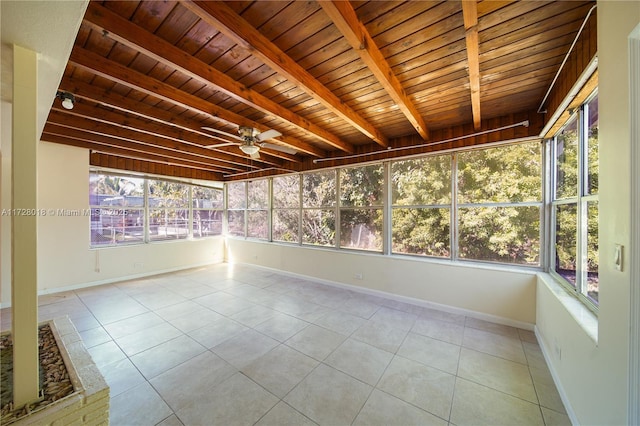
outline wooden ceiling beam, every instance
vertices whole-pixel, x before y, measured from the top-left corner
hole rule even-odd
[[[413,102],[409,98],[400,82],[364,25],[358,18],[356,13],[349,1],[323,0],[318,2],[323,9],[343,35],[347,41],[359,55],[376,78],[406,117],[420,136],[426,141],[429,137],[428,128]]]
[[[108,90],[102,89],[93,85],[83,82],[71,77],[64,77],[60,85],[60,90],[67,91],[73,93],[75,97],[106,106],[140,118],[154,121],[177,129],[198,138],[207,138],[210,142],[203,145],[212,145],[222,142],[230,142],[228,140],[201,129],[201,124],[195,120],[187,119],[170,111],[158,108],[154,106],[136,101]],[[315,146],[299,141],[301,151],[306,152],[310,151],[322,153],[321,158],[326,156],[326,152],[319,150]],[[275,151],[269,151],[274,156],[296,162],[300,162],[299,157]],[[213,148],[214,151],[226,153],[240,157],[245,158],[244,154],[220,148]],[[203,141],[207,139],[199,139]]]
[[[230,172],[187,160],[178,159],[171,157],[158,154],[152,154],[144,150],[140,150],[117,147],[111,145],[100,143],[90,140],[71,138],[65,130],[64,135],[51,133],[56,131],[47,125],[43,133],[42,140],[49,142],[57,143],[87,149],[92,151],[116,155],[137,160],[141,160],[169,165],[175,165],[224,174]]]
[[[479,130],[481,126],[480,97],[480,82],[479,59],[478,19],[477,0],[462,0],[462,6],[464,23],[469,76],[473,122],[475,130]]]
[[[286,77],[332,112],[337,115],[371,139],[383,147],[388,147],[388,139],[375,127],[342,101],[332,92],[295,61],[225,4],[221,2],[199,1],[186,1],[181,4],[190,10],[207,23],[258,58],[275,71]]]
[[[86,131],[98,135],[122,139],[132,143],[138,143],[153,147],[167,148],[173,151],[179,151],[218,162],[220,164],[226,164],[231,167],[235,166],[246,167],[250,164],[248,156],[243,158],[239,157],[229,156],[224,159],[219,157],[219,153],[215,153],[211,150],[203,147],[199,148],[169,139],[153,136],[147,134],[100,122],[91,117],[74,116],[68,112],[54,108],[50,113],[48,121],[52,123],[76,129],[91,129]],[[261,162],[272,165],[282,165],[279,161],[266,160]]]
[[[197,148],[204,148],[217,153],[224,153],[221,157],[227,158],[228,154],[220,148],[210,148],[209,146],[215,145],[210,138],[192,133],[182,131],[176,127],[153,121],[146,121],[135,116],[129,116],[128,114],[114,111],[100,106],[91,106],[83,102],[76,102],[73,110],[67,111],[55,105],[52,109],[65,113],[89,118],[102,123],[118,126],[119,127],[136,131],[160,138],[170,139],[182,144],[193,146]],[[293,155],[275,151],[264,149],[263,153],[290,161],[299,162],[299,159]],[[236,148],[233,154],[237,153],[237,160],[247,157],[240,150]],[[236,146],[240,143],[229,142],[230,145]]]
[[[108,37],[149,57],[170,68],[175,69],[205,85],[212,87],[245,104],[271,115],[278,117],[312,136],[320,139],[332,146],[345,152],[351,153],[355,151],[353,145],[343,141],[332,133],[314,124],[246,86],[159,37],[145,30],[94,2],[90,3],[84,18],[85,24]],[[298,145],[289,145],[295,149],[299,149]]]
[[[215,119],[219,119],[231,125],[241,125],[266,130],[265,126],[220,107],[194,95],[185,92],[177,88],[96,54],[77,46],[72,51],[69,62],[90,72],[144,93],[151,96],[169,102],[198,113],[203,113]],[[280,138],[288,144],[295,146],[302,151],[306,152],[305,145],[301,144],[295,139],[284,137]],[[317,156],[326,152],[317,148],[307,153]]]
[[[98,144],[103,148],[108,147],[142,153],[146,152],[150,154],[178,160],[186,161],[203,166],[216,168],[224,172],[233,171],[242,171],[247,169],[247,167],[226,164],[210,159],[181,151],[158,146],[154,146],[144,143],[138,143],[128,140],[99,134],[65,124],[57,124],[53,122],[48,122],[45,126],[45,133],[58,136],[72,140],[78,140]]]

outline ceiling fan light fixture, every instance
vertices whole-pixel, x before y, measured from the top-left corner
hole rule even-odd
[[[252,155],[257,153],[260,149],[257,145],[250,144],[246,144],[240,146],[241,151],[248,155]]]
[[[75,101],[75,97],[71,93],[67,92],[58,91],[56,95],[57,98],[61,99],[63,108],[69,110],[73,109]]]

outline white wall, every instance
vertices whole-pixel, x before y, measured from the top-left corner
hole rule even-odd
[[[38,186],[38,208],[49,213],[38,220],[38,291],[42,293],[113,281],[224,261],[224,241],[222,237],[188,241],[177,241],[97,249],[90,249],[90,216],[68,216],[58,213],[59,209],[81,211],[88,208],[89,156],[88,150],[40,141],[39,147]],[[3,261],[2,268],[2,307],[10,303],[10,270]],[[3,220],[2,244],[10,236],[5,234],[5,221]],[[3,188],[3,200],[6,195]],[[3,249],[3,260],[6,256]]]
[[[599,217],[600,285],[597,342],[589,336],[548,287],[541,281],[538,291],[537,332],[546,348],[550,366],[556,376],[574,420],[583,425],[627,425],[629,329],[629,315],[630,277],[627,269],[621,272],[613,267],[613,248],[616,243],[621,244],[628,250],[630,227],[630,157],[628,61],[627,38],[631,31],[640,21],[640,1],[609,1],[598,1],[599,110],[600,200]],[[622,261],[628,265],[628,251]]]
[[[531,329],[535,321],[536,278],[533,272],[456,264],[390,256],[278,244],[229,238],[227,242],[227,261],[232,262],[252,264],[338,283],[361,287],[366,291],[372,290],[414,299],[419,302],[438,304],[455,311],[473,314],[477,317]],[[362,280],[354,278],[356,274],[362,274]]]

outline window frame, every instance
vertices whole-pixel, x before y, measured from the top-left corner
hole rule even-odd
[[[548,271],[562,287],[572,294],[597,316],[599,308],[599,302],[588,296],[588,272],[587,267],[589,238],[588,227],[589,223],[588,210],[590,204],[595,202],[599,210],[599,191],[595,193],[589,193],[589,115],[588,106],[590,102],[598,97],[598,91],[596,87],[573,112],[554,136],[548,140],[549,162],[548,160],[549,175],[550,217],[549,236],[547,245],[549,252]],[[557,208],[564,205],[576,205],[576,232],[575,236],[576,248],[575,256],[576,268],[575,274],[576,282],[574,286],[556,270],[557,246],[556,242],[557,230]],[[557,160],[558,138],[567,127],[572,124],[575,119],[577,123],[577,169],[576,196],[557,199]],[[597,240],[596,245],[600,244]]]

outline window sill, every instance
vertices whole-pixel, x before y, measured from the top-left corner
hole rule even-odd
[[[598,343],[598,321],[597,317],[594,313],[575,297],[568,292],[554,277],[547,273],[538,273],[538,282],[544,284],[554,295],[560,303],[574,319],[592,341],[596,344]]]

